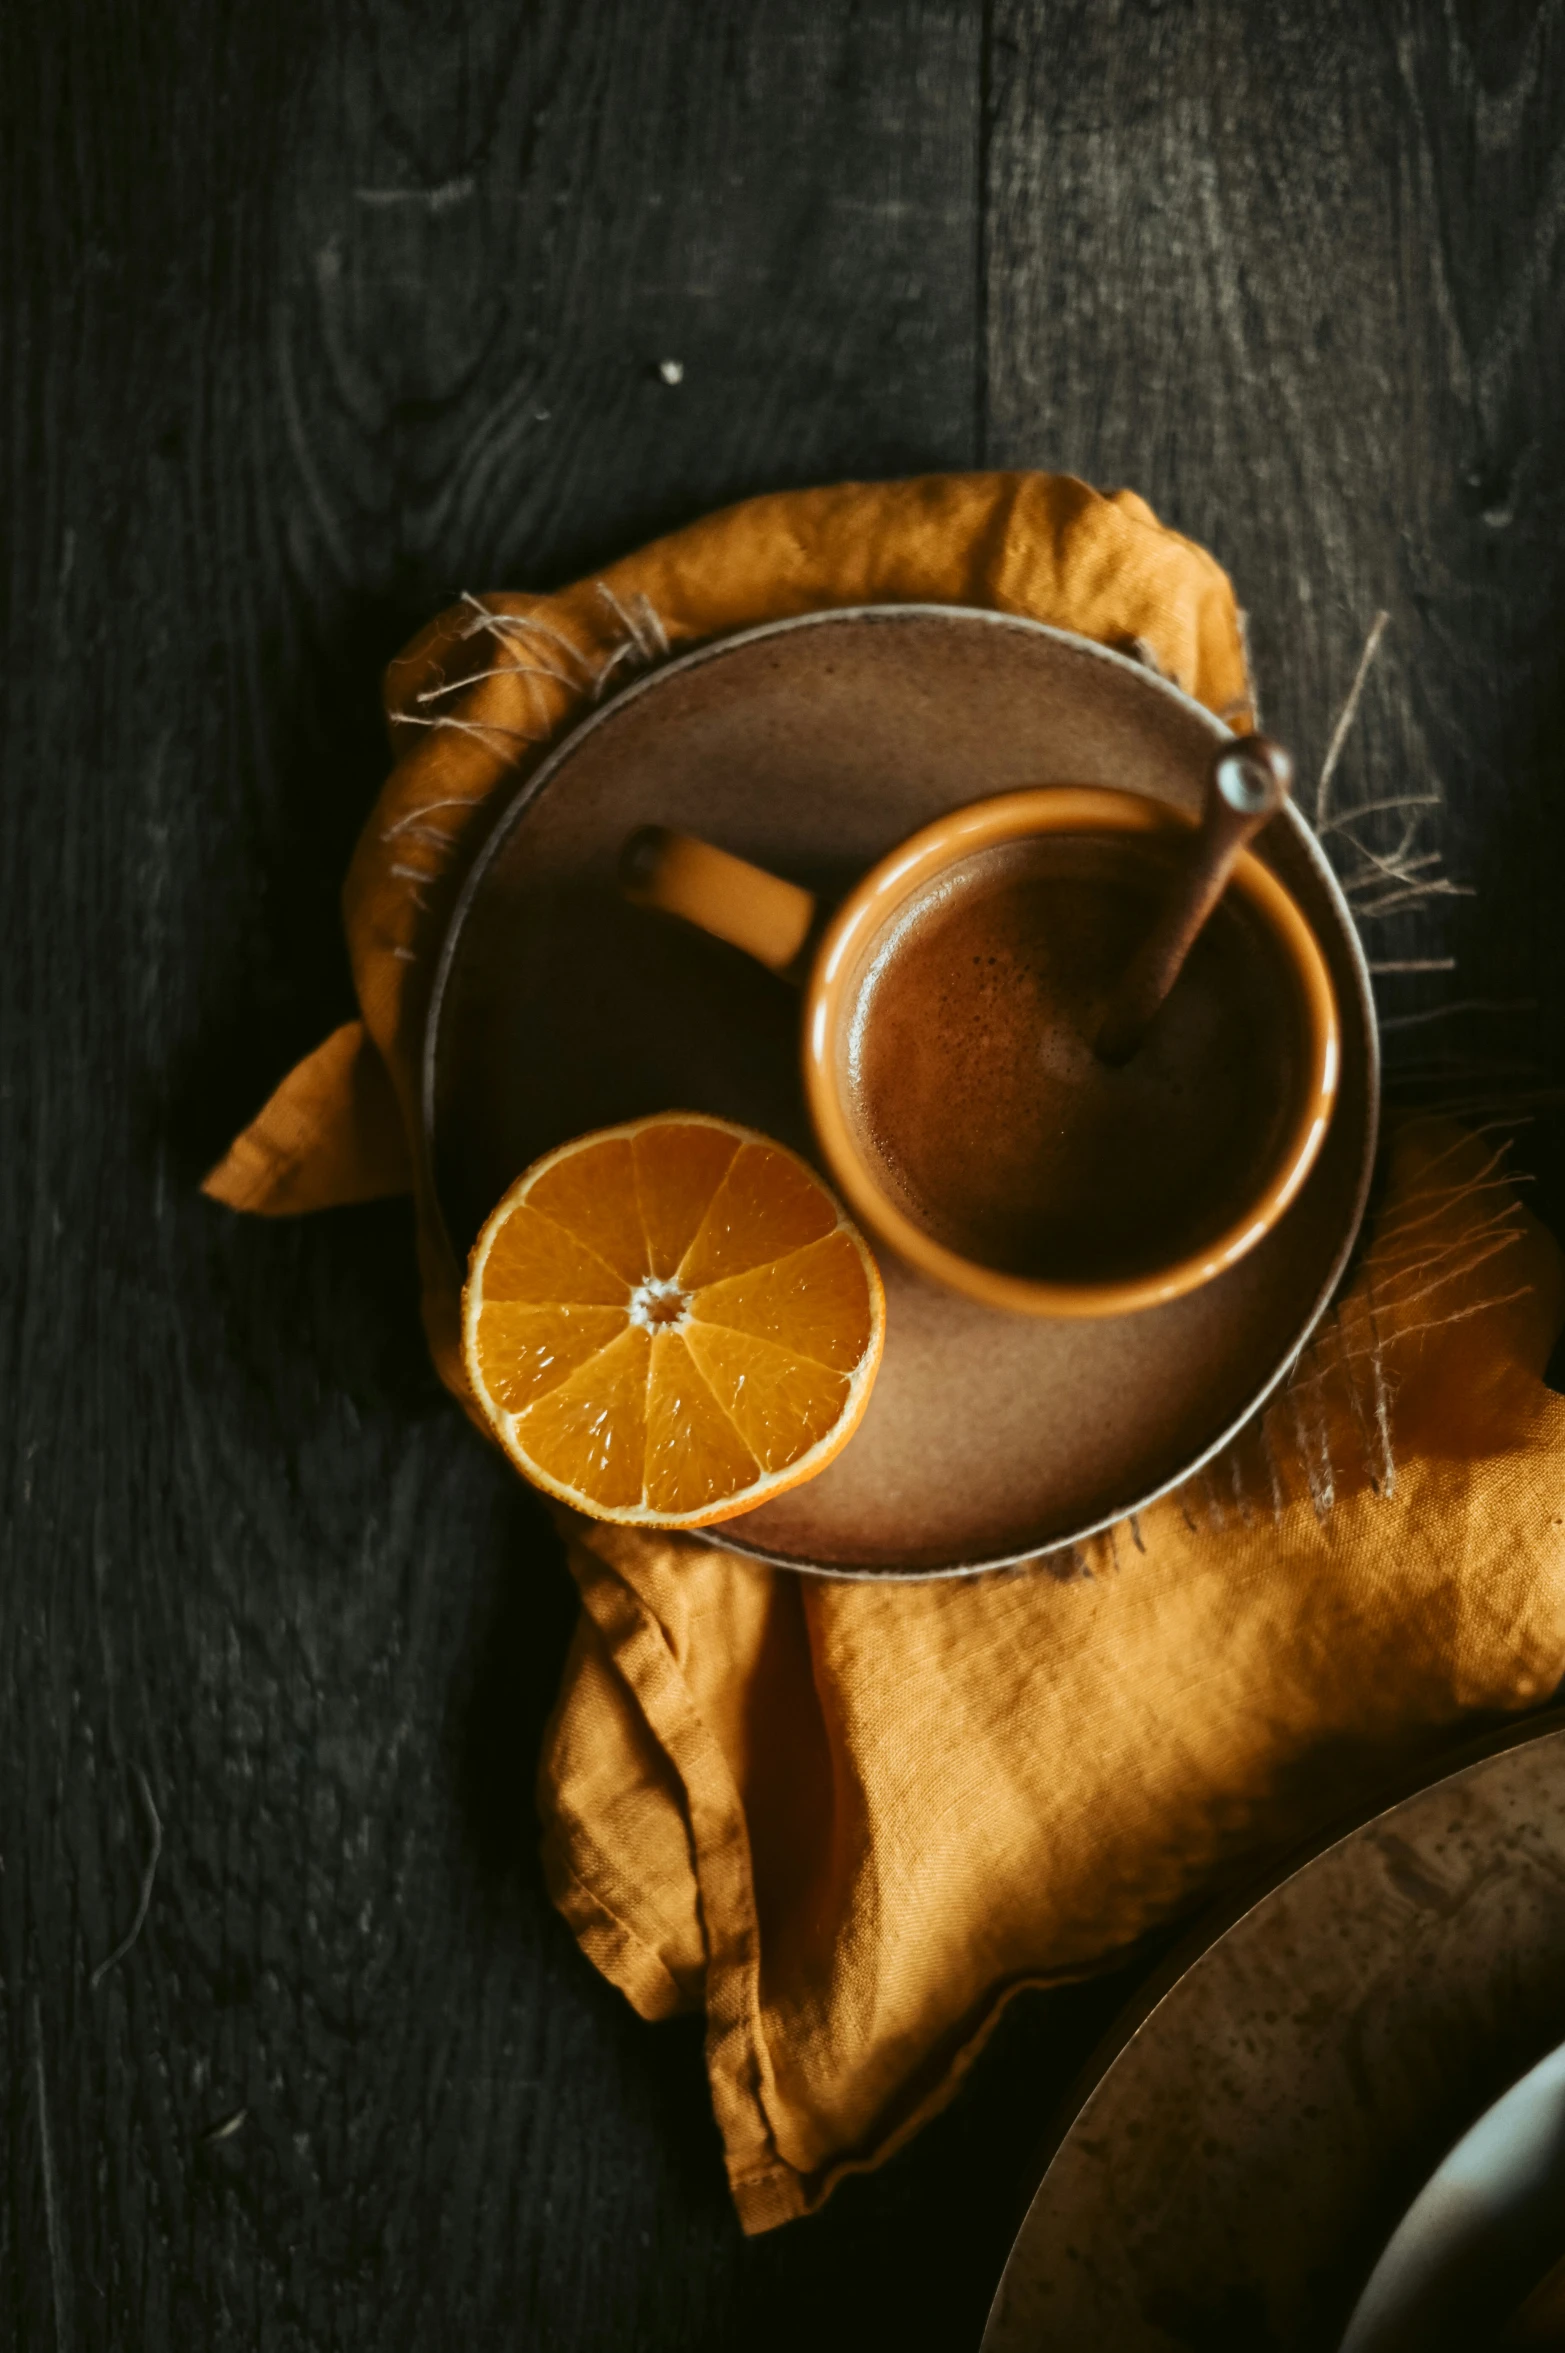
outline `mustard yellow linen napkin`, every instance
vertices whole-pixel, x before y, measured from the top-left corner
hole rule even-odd
[[[1548,1694],[1565,1670],[1565,1408],[1540,1378],[1565,1306],[1560,1253],[1516,1203],[1488,1140],[1417,1121],[1396,1131],[1371,1249],[1286,1390],[1215,1471],[1125,1527],[1042,1567],[959,1583],[838,1584],[770,1572],[694,1541],[569,1521],[570,1558],[585,1604],[539,1773],[549,1884],[585,1951],[648,2018],[704,2005],[711,2090],[743,2226],[759,2231],[814,2208],[844,2173],[878,2163],[951,2093],[1011,1992],[1095,1968],[1247,1860],[1324,1818],[1377,1765],[1407,1754],[1470,1711],[1519,1708]],[[1023,613],[1141,653],[1237,726],[1250,719],[1240,625],[1227,577],[1129,492],[1107,500],[1069,477],[982,475],[777,495],[708,519],[555,596],[469,598],[425,629],[387,673],[394,768],[354,856],[343,903],[363,1021],[339,1031],[289,1077],[206,1183],[232,1207],[280,1215],[416,1185],[417,1056],[434,955],[491,805],[603,691],[667,650],[787,614],[863,602],[960,601]],[[435,1362],[458,1395],[457,1272],[420,1201],[424,1313]]]

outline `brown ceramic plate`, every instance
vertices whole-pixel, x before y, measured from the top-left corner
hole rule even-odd
[[[459,1261],[500,1193],[531,1160],[574,1135],[639,1115],[686,1108],[729,1116],[810,1151],[799,1076],[797,995],[721,942],[619,898],[615,863],[626,835],[647,822],[687,829],[833,898],[911,831],[962,803],[1027,785],[1108,784],[1197,810],[1220,721],[1135,661],[1030,621],[968,609],[909,605],[812,615],[722,640],[655,671],[591,717],[531,776],[499,818],[455,911],[432,995],[425,1068],[425,1134],[436,1195]],[[1367,969],[1344,899],[1306,824],[1290,810],[1255,845],[1292,891],[1326,951],[1343,1017],[1344,1063],[1339,1107],[1316,1170],[1278,1228],[1223,1277],[1169,1305],[1113,1320],[1055,1322],[1008,1316],[934,1288],[887,1261],[888,1338],[878,1383],[860,1432],[827,1472],[709,1539],[778,1564],[842,1574],[952,1574],[999,1566],[1066,1545],[1126,1515],[1185,1478],[1247,1419],[1290,1366],[1345,1268],[1368,1191],[1376,1128],[1377,1045]]]
[[[1317,1850],[1176,1953],[1109,2038],[1068,2107],[1005,2269],[983,2340],[983,2353],[1090,2347],[1097,2353],[1174,2353],[1242,2346],[1274,2353],[1336,2353],[1356,2300],[1399,2220],[1457,2138],[1565,2032],[1565,1716],[1556,1711],[1469,1748],[1433,1780]],[[1509,2305],[1492,2306],[1495,2335]],[[1475,2327],[1462,2343],[1490,2341]]]

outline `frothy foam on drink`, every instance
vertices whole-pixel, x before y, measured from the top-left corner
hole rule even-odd
[[[1290,971],[1259,919],[1232,890],[1211,917],[1141,1049],[1122,1069],[1109,1068],[1092,1048],[1111,994],[1171,882],[1178,846],[1155,836],[1046,836],[989,849],[948,870],[895,916],[872,947],[858,982],[842,1046],[844,1088],[861,1151],[886,1191],[928,1235],[978,1263],[1040,1280],[1121,1280],[1173,1263],[1225,1230],[1254,1199],[1278,1154],[1303,1050],[1302,1014]]]

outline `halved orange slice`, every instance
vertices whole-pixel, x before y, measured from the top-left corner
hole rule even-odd
[[[741,1126],[681,1112],[590,1134],[547,1155],[518,1178],[486,1222],[472,1252],[463,1302],[463,1355],[474,1394],[493,1432],[519,1469],[538,1486],[597,1519],[661,1528],[699,1527],[751,1509],[823,1470],[850,1437],[866,1407],[884,1344],[884,1295],[873,1257],[824,1184],[794,1152]]]

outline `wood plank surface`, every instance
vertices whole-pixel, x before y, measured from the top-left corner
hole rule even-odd
[[[1281,7],[996,0],[988,123],[988,457],[1003,464],[1068,465],[1104,487],[1127,482],[1226,563],[1246,611],[1266,721],[1295,748],[1309,795],[1377,611],[1390,620],[1331,789],[1333,810],[1380,798],[1429,798],[1332,837],[1340,871],[1359,875],[1370,957],[1382,965],[1455,961],[1453,973],[1382,972],[1378,995],[1392,1022],[1472,1000],[1513,1010],[1446,1017],[1387,1033],[1390,1072],[1447,1101],[1555,1092],[1565,1054],[1565,829],[1560,818],[1565,681],[1565,446],[1565,17],[1558,6],[1317,0]],[[1526,1146],[1558,1220],[1565,1198],[1558,1111],[1534,1102],[1542,1120]],[[1400,850],[1444,888],[1416,901],[1386,888],[1359,845],[1383,858]]]
[[[376,673],[408,629],[462,587],[547,585],[710,505],[773,485],[992,462],[1054,465],[1137,487],[1235,570],[1270,711],[1315,765],[1374,610],[1394,616],[1347,758],[1398,793],[1438,783],[1450,867],[1478,890],[1391,931],[1390,957],[1459,952],[1464,992],[1543,1001],[1520,1051],[1559,1077],[1561,810],[1562,8],[1110,0],[654,0],[27,1],[0,13],[0,415],[4,421],[0,1340],[8,1465],[0,1651],[0,2344],[28,2349],[974,2344],[1048,2104],[1119,1995],[1112,1983],[1017,2006],[960,2101],[880,2176],[847,2184],[820,2218],[747,2245],[731,2219],[693,2026],[644,2027],[592,1972],[545,1901],[534,1856],[531,1776],[574,1605],[542,1515],[444,1400],[422,1354],[404,1204],[275,1225],[231,1218],[197,1197],[199,1173],[296,1056],[352,1011],[335,894],[383,766]]]

